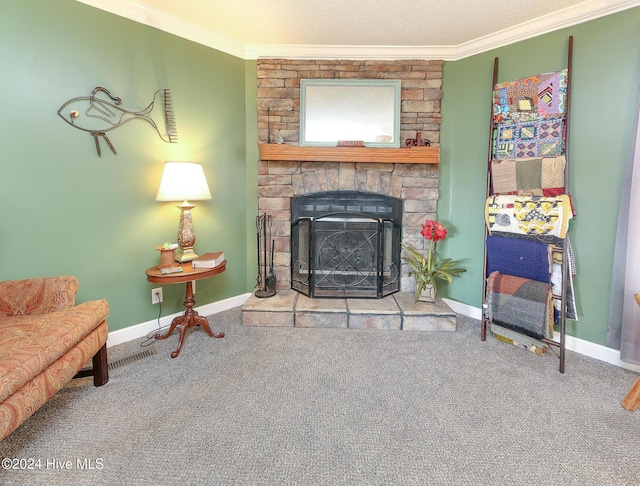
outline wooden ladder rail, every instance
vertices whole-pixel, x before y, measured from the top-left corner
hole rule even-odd
[[[492,83],[491,87],[492,91],[490,111],[489,128],[488,143],[487,164],[485,200],[489,197],[492,192],[491,181],[491,168],[493,141],[493,137],[496,126],[494,121],[493,104],[493,91],[497,83],[499,61],[498,57],[494,57],[494,61]],[[484,255],[483,266],[482,307],[481,340],[485,342],[488,322],[486,315],[488,306],[486,302],[487,292],[487,254],[486,243],[488,235],[488,230],[486,222],[484,225]]]
[[[568,234],[563,241],[562,246],[562,282],[559,324],[560,330],[560,341],[542,339],[548,344],[559,347],[559,373],[565,373],[566,343],[566,319],[567,297],[567,286],[569,281],[572,277],[568,249]],[[565,158],[564,181],[564,188],[565,194],[570,195],[569,173],[570,159],[570,142],[571,101],[573,46],[573,36],[569,36],[568,43],[567,68],[567,85],[564,140],[565,140]]]

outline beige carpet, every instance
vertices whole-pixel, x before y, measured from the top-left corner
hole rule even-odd
[[[176,348],[177,336],[153,345],[159,353],[112,370],[110,384],[96,389],[88,379],[74,381],[0,445],[0,457],[40,461],[34,469],[0,470],[0,485],[184,484],[221,485],[387,485],[492,484],[625,485],[640,484],[640,414],[626,411],[619,404],[638,375],[568,351],[566,374],[559,374],[557,356],[542,357],[496,340],[479,341],[479,322],[458,315],[458,332],[367,331],[330,329],[254,328],[242,327],[239,307],[209,318],[215,331],[225,331],[225,339],[212,339],[199,328],[189,333],[180,357],[172,360],[168,355]],[[112,350],[112,356],[139,350],[137,342]],[[58,464],[70,464],[68,471]]]

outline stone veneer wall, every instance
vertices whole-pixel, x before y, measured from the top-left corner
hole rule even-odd
[[[324,162],[259,161],[258,204],[260,213],[265,212],[273,217],[272,233],[275,249],[274,258],[278,289],[290,289],[290,199],[298,195],[322,191],[341,190],[356,190],[380,193],[396,197],[404,200],[403,231],[402,241],[418,249],[426,249],[425,241],[420,234],[421,226],[425,219],[435,219],[438,195],[438,164],[397,164]],[[269,113],[270,138],[273,143],[280,137],[288,144],[298,145],[299,136],[300,79],[401,79],[401,141],[414,137],[418,131],[435,146],[439,146],[440,108],[443,61],[423,60],[377,61],[353,60],[308,60],[260,59],[257,63],[258,144],[268,143],[267,108]],[[407,268],[403,264],[401,290],[410,292],[413,288],[413,280],[407,277]]]

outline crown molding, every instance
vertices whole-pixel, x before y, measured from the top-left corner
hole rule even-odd
[[[468,42],[457,46],[456,60],[468,57],[558,30],[576,25],[619,12],[640,6],[640,0],[591,0],[517,25]]]
[[[455,60],[457,56],[457,46],[367,46],[345,45],[341,46],[329,45],[285,45],[263,44],[261,45],[246,45],[244,59],[273,58],[300,59],[314,59],[385,60],[419,59],[434,60]]]
[[[455,61],[547,33],[640,6],[640,0],[590,0],[485,36],[454,46],[357,46],[255,44],[242,44],[227,37],[166,13],[139,3],[135,0],[75,0],[82,3],[163,31],[246,60],[254,60],[260,58],[315,59],[353,59],[386,60],[417,59]]]

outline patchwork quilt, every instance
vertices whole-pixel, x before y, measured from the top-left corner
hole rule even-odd
[[[540,355],[545,355],[548,347],[545,343],[526,335],[498,325],[492,322],[489,326],[490,331],[499,339],[514,345],[517,347],[523,348]]]
[[[565,193],[565,172],[566,160],[564,155],[558,157],[548,158],[532,158],[510,159],[501,160],[495,158],[491,163],[491,173],[493,193],[495,195],[548,196],[555,196]]]
[[[489,233],[534,240],[549,244],[556,244],[566,237],[572,215],[570,200],[567,195],[562,194],[554,197],[525,196],[509,195],[490,196],[486,201],[485,218]]]
[[[565,119],[563,114],[555,116],[523,121],[506,121],[499,124],[494,134],[494,145],[493,156],[500,159],[542,157],[555,157],[565,153]]]
[[[510,275],[504,275],[494,271],[488,278],[487,293],[487,316],[489,320],[497,324],[527,335],[537,339],[552,338],[553,334],[553,311],[551,285],[545,283]]]
[[[566,112],[568,69],[557,72],[545,73],[498,84],[494,87],[493,100],[493,115],[495,123],[502,123],[506,121],[527,121],[549,116],[562,115]]]

